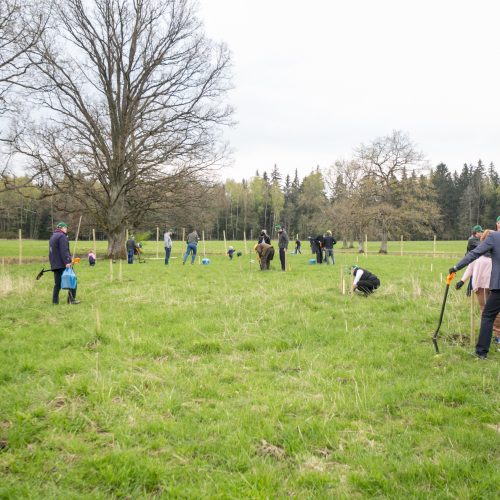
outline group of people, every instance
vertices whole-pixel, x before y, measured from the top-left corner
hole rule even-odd
[[[481,323],[479,335],[474,354],[480,359],[486,360],[494,332],[495,334],[495,344],[500,347],[500,319],[497,315],[500,311],[500,215],[496,220],[496,230],[489,229],[485,230],[479,225],[474,226],[467,243],[467,254],[455,265],[449,269],[449,274],[454,274],[459,270],[467,266],[466,270],[455,286],[458,291],[464,284],[469,279],[469,287],[477,297],[481,313]]]
[[[275,251],[273,245],[272,246],[270,237],[264,228],[259,235],[257,244],[254,246],[260,265],[261,270],[265,271],[270,269],[270,262],[273,260]],[[289,238],[285,228],[280,225],[276,225],[275,229],[278,231],[278,243],[280,263],[282,272],[286,270],[286,255],[289,243]]]
[[[316,257],[316,261],[320,264],[324,262],[328,265],[330,258],[332,265],[335,264],[333,246],[337,243],[336,239],[332,236],[332,231],[328,230],[325,234],[314,237],[308,237],[310,243],[311,251]]]

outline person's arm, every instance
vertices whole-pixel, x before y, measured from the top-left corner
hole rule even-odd
[[[69,248],[69,243],[68,239],[65,234],[63,237],[59,238],[59,244],[60,254],[64,262],[66,267],[71,267],[72,263],[72,261]]]
[[[450,272],[455,272],[465,267],[485,253],[493,248],[495,240],[494,233],[491,233],[482,243],[465,255],[457,264],[450,268]]]
[[[358,283],[360,279],[363,274],[363,270],[362,269],[358,269],[355,275],[355,276],[352,287],[354,287],[351,289],[355,290],[357,287],[357,283]]]

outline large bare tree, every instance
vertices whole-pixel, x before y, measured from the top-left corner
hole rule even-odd
[[[386,136],[378,138],[366,145],[362,143],[355,151],[355,161],[363,167],[365,174],[373,180],[378,189],[374,196],[372,204],[377,225],[380,229],[381,241],[380,253],[387,253],[387,244],[390,228],[395,225],[395,220],[400,219],[401,211],[394,196],[397,183],[405,172],[414,171],[422,168],[425,156],[411,140],[407,134],[397,130]]]
[[[16,100],[17,92],[25,86],[29,81],[28,75],[31,64],[29,54],[33,50],[43,34],[50,9],[44,9],[34,10],[33,3],[23,0],[0,0],[0,116],[5,117],[10,113],[15,113],[19,110]],[[8,141],[3,130],[0,139],[3,156],[0,166],[0,192],[10,189],[19,189],[29,184],[31,179],[25,177],[21,182],[14,179],[10,159],[7,152]]]
[[[230,56],[224,44],[216,45],[206,38],[190,0],[55,0],[53,4],[52,25],[37,45],[37,52],[31,59],[38,72],[38,103],[46,110],[43,127],[38,124],[30,129],[19,124],[16,131],[16,149],[31,158],[31,167],[51,189],[72,194],[76,202],[108,234],[108,257],[124,256],[125,229],[139,224],[147,213],[181,193],[193,178],[203,177],[224,155],[219,126],[229,123],[232,110],[223,102],[229,87]]]

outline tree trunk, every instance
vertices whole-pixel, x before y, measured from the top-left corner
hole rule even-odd
[[[114,260],[117,259],[123,259],[127,258],[126,245],[125,238],[126,234],[124,229],[120,229],[114,233],[108,233],[108,242],[107,257]]]
[[[364,245],[364,240],[360,239],[358,239],[358,253],[363,253],[365,252]]]
[[[387,249],[388,241],[387,242],[388,238],[387,232],[386,230],[382,230],[382,239],[380,248],[379,253],[382,254],[386,254],[388,253]]]

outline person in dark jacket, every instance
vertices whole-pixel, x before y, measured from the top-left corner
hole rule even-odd
[[[314,238],[316,251],[316,259],[318,264],[322,264],[323,260],[324,243],[324,239],[323,235],[319,235]]]
[[[283,227],[278,226],[278,238],[279,254],[282,272],[286,270],[286,252],[288,248],[289,240],[287,233]]]
[[[258,244],[263,243],[265,243],[269,245],[271,244],[271,240],[270,237],[265,229],[262,229],[258,239]]]
[[[481,318],[481,322],[479,335],[475,350],[475,355],[480,359],[487,359],[492,337],[494,322],[500,310],[500,231],[493,231],[475,248],[468,253],[455,265],[449,269],[449,273],[455,273],[486,253],[491,252],[492,266],[490,281],[490,294],[487,298]],[[500,216],[496,219],[497,225],[497,229],[500,221]]]
[[[328,230],[324,236],[323,242],[324,240],[325,254],[325,259],[327,266],[329,263],[329,257],[331,257],[332,263],[332,265],[335,264],[334,257],[333,247],[336,243],[336,241],[332,234],[332,231]]]
[[[260,261],[260,270],[270,270],[270,261],[273,260],[274,255],[275,251],[273,246],[266,243],[262,243],[255,245],[254,249],[256,252]]]
[[[351,265],[351,271],[354,277],[354,280],[352,286],[352,290],[353,292],[357,290],[367,296],[373,293],[375,289],[379,288],[380,284],[380,281],[378,277],[367,270],[363,269],[356,265]]]
[[[49,241],[49,258],[52,271],[54,275],[54,284],[52,300],[52,304],[59,304],[59,293],[61,289],[61,279],[64,269],[72,267],[72,259],[70,254],[69,245],[67,234],[68,229],[66,223],[60,222],[57,226]],[[72,289],[68,289],[68,297],[67,302],[70,304],[78,304],[81,302],[76,300],[76,288]]]
[[[301,243],[300,239],[297,238],[295,242],[295,254],[301,254]]]
[[[483,232],[483,228],[479,225],[475,225],[472,229],[472,235],[468,238],[467,245],[467,249],[466,253],[468,253],[479,245],[481,236]]]

